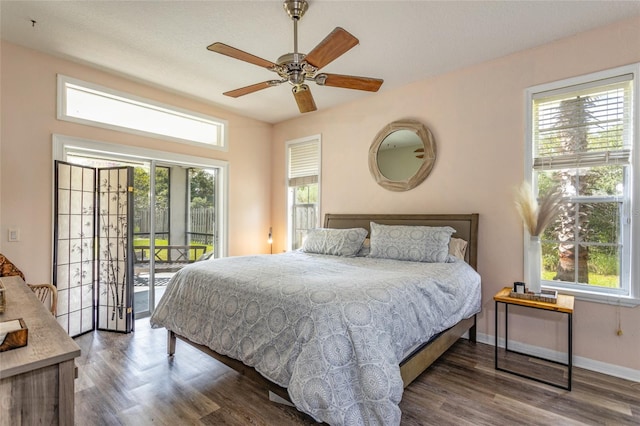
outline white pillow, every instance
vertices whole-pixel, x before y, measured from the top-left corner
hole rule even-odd
[[[337,229],[329,228],[317,228],[309,231],[304,242],[301,250],[308,253],[313,253],[351,257],[356,256],[362,246],[368,231],[362,228]]]
[[[451,238],[449,245],[449,254],[454,256],[462,260],[465,260],[466,250],[468,243],[466,240],[458,238]]]
[[[369,257],[423,262],[442,263],[446,262],[449,254],[449,243],[452,235],[456,230],[451,227],[411,226],[401,225],[382,225],[371,221],[370,250]]]

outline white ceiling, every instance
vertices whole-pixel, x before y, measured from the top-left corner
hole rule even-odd
[[[274,123],[298,116],[299,112],[288,85],[284,84],[235,99],[221,95],[226,91],[277,78],[276,74],[257,66],[208,51],[206,47],[217,40],[273,62],[281,55],[293,51],[293,25],[279,0],[239,1],[2,1],[0,5],[2,39],[51,54],[69,59],[205,101],[243,115]],[[381,92],[429,77],[499,57],[640,14],[640,1],[347,1],[309,0],[309,9],[298,25],[299,50],[306,54],[335,27],[341,26],[359,39],[361,43],[324,68],[325,72],[380,78],[384,79]],[[311,82],[310,86],[319,110],[377,94],[353,90],[318,86]]]

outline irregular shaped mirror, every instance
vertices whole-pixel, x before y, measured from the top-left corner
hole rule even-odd
[[[404,191],[412,189],[424,181],[431,171],[436,160],[436,146],[432,135],[428,128],[418,121],[412,120],[400,120],[393,122],[386,126],[378,133],[369,150],[369,167],[372,175],[378,184],[387,189],[395,191]]]

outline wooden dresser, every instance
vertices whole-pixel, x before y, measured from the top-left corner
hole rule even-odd
[[[20,277],[0,277],[5,289],[7,302],[5,312],[0,315],[0,321],[22,318],[28,330],[28,342],[27,346],[0,353],[0,426],[9,425],[74,425],[74,400],[75,358],[80,356],[80,348],[59,325],[51,313],[36,297]]]

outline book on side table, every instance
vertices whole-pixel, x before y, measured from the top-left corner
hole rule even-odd
[[[525,299],[549,303],[556,303],[558,295],[557,291],[553,290],[546,290],[542,289],[540,293],[536,293],[530,292],[520,293],[513,291],[510,292],[509,296],[513,298]]]

